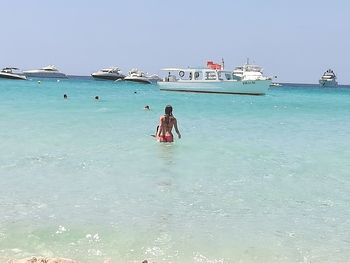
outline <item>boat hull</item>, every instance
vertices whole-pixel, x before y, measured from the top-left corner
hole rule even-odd
[[[265,95],[267,92],[271,83],[271,80],[256,80],[254,81],[199,81],[190,81],[158,82],[160,90],[171,91],[189,92],[206,93],[215,93],[230,94],[253,95]]]
[[[93,74],[91,75],[94,79],[101,80],[113,80],[124,79],[125,76],[124,75],[120,75],[104,74]]]
[[[26,76],[22,75],[15,74],[11,73],[0,72],[0,78],[11,79],[25,80],[27,79]]]
[[[146,84],[152,84],[152,82],[146,78],[141,78],[143,77],[138,78],[132,77],[125,77],[124,79],[125,81],[136,82]]]
[[[321,87],[336,87],[338,85],[337,81],[333,79],[331,80],[321,80],[323,79],[319,80],[319,83]]]
[[[24,74],[26,77],[35,78],[67,78],[67,77],[64,73],[60,73],[52,72],[54,73],[40,72],[24,72]]]

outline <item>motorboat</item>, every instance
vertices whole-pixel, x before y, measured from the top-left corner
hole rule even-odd
[[[25,71],[23,72],[25,76],[29,77],[42,78],[67,78],[66,74],[59,72],[59,71],[55,66],[51,65],[38,69]]]
[[[319,81],[319,84],[323,87],[334,87],[338,85],[336,78],[337,78],[333,70],[329,69],[322,75],[322,76]]]
[[[155,75],[148,75],[141,71],[135,68],[129,71],[128,76],[125,77],[124,80],[127,81],[137,82],[147,84],[155,84],[159,81],[161,81],[161,79],[159,76]]]
[[[272,82],[270,85],[270,87],[280,87],[283,85],[281,84],[276,82]]]
[[[160,90],[189,92],[208,93],[240,94],[249,95],[265,95],[271,83],[271,79],[267,79],[245,80],[247,79],[239,80],[235,79],[232,71],[224,70],[223,64],[220,68],[217,63],[213,66],[207,64],[207,68],[165,68],[161,70],[168,72],[168,76],[164,78],[162,82],[158,82]]]
[[[111,67],[109,68],[105,68],[91,74],[92,77],[96,79],[111,80],[115,80],[124,79],[125,77],[126,76],[122,74],[119,68],[115,67]]]
[[[271,79],[271,78],[263,76],[263,68],[257,65],[251,64],[249,63],[249,59],[247,59],[247,63],[242,66],[235,67],[235,68],[233,71],[233,75],[234,79],[241,80],[264,80]]]
[[[0,72],[0,78],[13,79],[25,80],[27,79],[26,76],[22,75],[24,74],[20,72],[16,72],[20,69],[12,67],[5,67],[7,68],[3,68]]]

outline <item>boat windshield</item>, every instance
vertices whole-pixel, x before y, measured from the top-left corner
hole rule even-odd
[[[13,67],[5,67],[7,68],[3,68],[1,71],[1,72],[8,73],[13,73],[13,71],[17,71],[20,69]]]
[[[107,68],[99,70],[102,72],[109,73],[118,73],[119,72],[119,68]]]
[[[250,65],[245,65],[244,67],[245,71],[257,72],[261,72],[262,70],[262,68],[256,65],[252,65],[248,64]]]
[[[47,71],[59,71],[53,66],[46,66],[48,67],[43,67],[42,70]]]

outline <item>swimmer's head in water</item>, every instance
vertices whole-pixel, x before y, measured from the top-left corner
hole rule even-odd
[[[165,114],[168,115],[172,115],[172,110],[173,110],[171,105],[167,105],[165,108]]]
[[[99,96],[95,96],[95,100],[99,100]]]

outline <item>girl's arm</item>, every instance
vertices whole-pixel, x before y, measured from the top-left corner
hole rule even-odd
[[[160,117],[159,125],[158,128],[156,136],[157,138],[160,137],[163,127],[162,123],[163,125],[163,122],[162,117]]]
[[[178,137],[180,140],[181,136],[181,135],[178,128],[177,124],[177,120],[175,119],[174,127],[177,134],[178,134]]]

